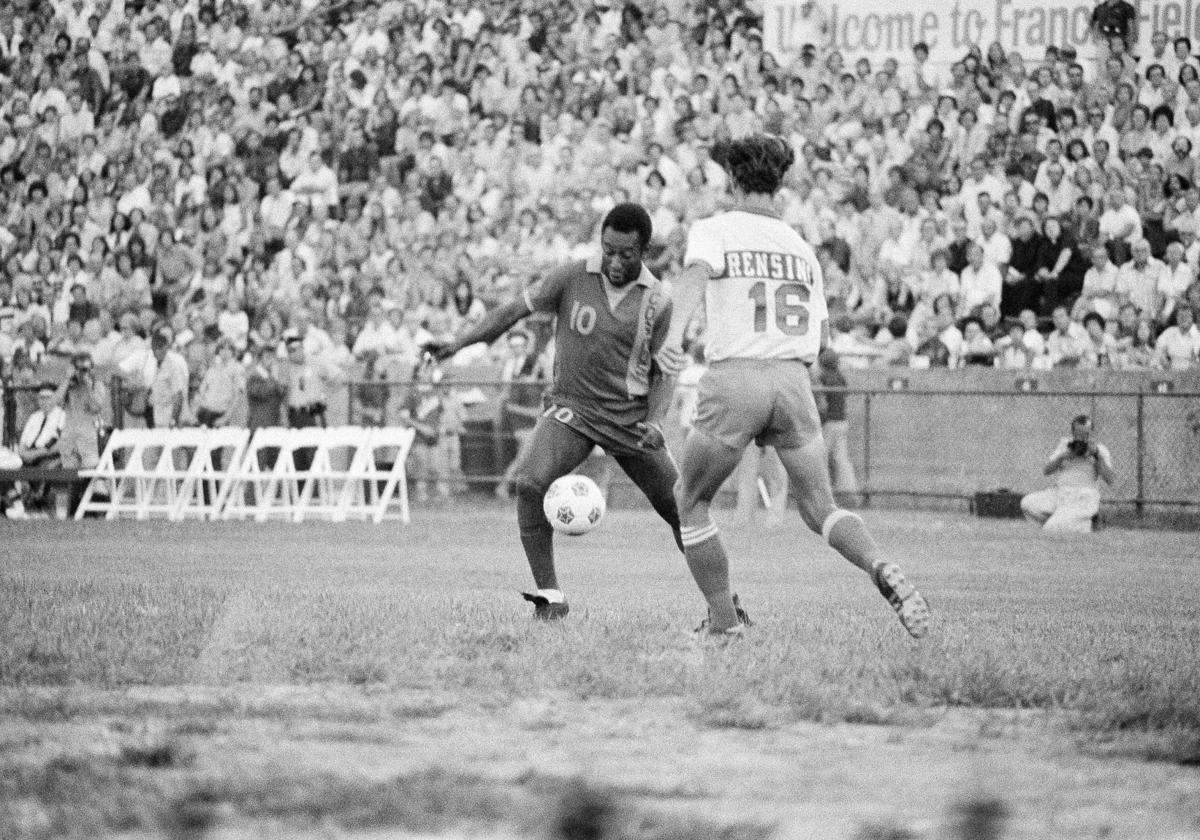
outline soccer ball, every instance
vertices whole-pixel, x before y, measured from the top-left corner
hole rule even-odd
[[[560,533],[571,535],[581,535],[590,531],[601,521],[606,509],[605,497],[593,480],[583,475],[568,475],[559,478],[552,483],[544,497],[543,510],[552,527]]]

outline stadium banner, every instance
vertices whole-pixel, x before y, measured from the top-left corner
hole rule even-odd
[[[850,61],[866,56],[874,63],[891,55],[903,64],[911,59],[911,47],[921,41],[930,48],[930,60],[941,66],[961,59],[970,45],[978,45],[985,53],[991,42],[999,42],[1006,51],[1016,50],[1027,60],[1041,59],[1047,46],[1074,45],[1082,59],[1094,55],[1089,29],[1094,0],[933,0],[920,4],[887,4],[869,0],[765,0],[763,28],[764,48],[785,65],[797,56],[805,42],[824,50],[837,49]],[[1181,34],[1200,41],[1200,0],[1132,0],[1139,13],[1140,40],[1148,42],[1151,32],[1161,29],[1173,37]]]

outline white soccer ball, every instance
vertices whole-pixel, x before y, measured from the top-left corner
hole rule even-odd
[[[601,521],[606,509],[606,502],[603,494],[592,479],[581,475],[568,475],[559,478],[552,483],[544,497],[543,509],[546,517],[554,529],[560,533],[575,536],[589,532]]]

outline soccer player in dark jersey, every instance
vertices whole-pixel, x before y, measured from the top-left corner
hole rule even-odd
[[[569,609],[556,578],[553,551],[553,530],[543,514],[543,496],[552,482],[579,466],[597,444],[613,457],[670,527],[681,550],[679,517],[673,490],[678,474],[665,445],[661,422],[671,399],[674,379],[663,374],[654,358],[664,339],[670,318],[670,298],[642,261],[653,230],[648,213],[638,204],[619,204],[603,220],[599,253],[590,259],[566,264],[525,289],[519,298],[490,312],[481,322],[453,340],[427,343],[424,349],[438,359],[447,359],[464,347],[481,341],[490,343],[534,311],[556,314],[554,378],[544,401],[545,405],[515,476],[519,533],[538,591],[523,596],[534,604],[536,618],[553,619],[565,617]]]

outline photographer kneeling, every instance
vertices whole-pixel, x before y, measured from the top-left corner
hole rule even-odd
[[[1079,415],[1071,422],[1071,436],[1061,440],[1044,467],[1044,475],[1055,477],[1055,487],[1028,494],[1021,499],[1021,510],[1029,520],[1041,523],[1046,530],[1090,533],[1092,520],[1100,509],[1100,480],[1111,484],[1115,478],[1109,449],[1091,439],[1091,421],[1087,415]]]

